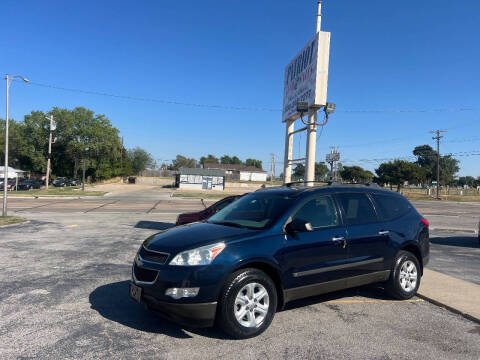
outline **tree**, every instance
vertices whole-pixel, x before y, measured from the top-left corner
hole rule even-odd
[[[219,159],[214,156],[215,155],[210,154],[209,153],[207,157],[202,156],[200,159],[200,163],[203,165],[205,165],[205,163],[213,163],[217,164],[219,163]]]
[[[50,128],[50,123],[46,116],[53,115],[57,126],[53,134],[55,140],[52,146],[52,174],[62,176],[70,176],[77,177],[77,172],[82,159],[86,159],[88,168],[86,173],[95,180],[113,177],[123,174],[125,169],[123,160],[126,156],[119,134],[119,130],[113,127],[108,118],[101,114],[96,114],[92,111],[82,107],[77,107],[72,110],[55,108],[46,113],[39,111],[33,111],[24,117],[23,122],[12,122],[10,138],[12,142],[10,147],[12,164],[22,169],[35,173],[44,173],[46,169],[46,160],[48,153],[48,140]]]
[[[436,180],[437,174],[437,169],[438,153],[429,145],[416,146],[412,153],[418,158],[416,162],[423,170],[424,178],[422,181],[426,180],[429,184],[432,180]],[[440,157],[440,182],[443,184],[453,184],[455,175],[459,170],[459,161],[450,155],[445,155]]]
[[[242,161],[236,156],[231,157],[228,155],[223,155],[220,160],[221,164],[242,164]]]
[[[128,150],[127,154],[129,162],[130,162],[133,173],[137,174],[145,170],[149,167],[151,167],[153,163],[153,159],[150,153],[139,147],[135,147],[135,148]]]
[[[250,158],[245,160],[245,164],[246,166],[250,166],[255,167],[259,169],[262,169],[262,161],[260,160],[254,159],[250,159]]]
[[[178,154],[176,157],[176,159],[172,161],[172,165],[168,167],[171,170],[178,170],[181,168],[194,168],[196,164],[196,160],[192,158],[188,158]]]
[[[393,162],[389,162],[380,164],[379,168],[375,170],[378,177],[374,180],[379,183],[385,183],[390,184],[390,188],[393,185],[397,185],[397,191],[399,191],[403,183],[407,181],[412,182],[420,181],[424,176],[422,170],[418,164],[409,162],[402,160],[394,160]]]
[[[344,166],[340,174],[343,180],[350,182],[359,183],[357,182],[364,183],[371,182],[374,176],[374,175],[371,171],[366,170],[359,166]]]
[[[315,165],[315,181],[321,181],[325,180],[326,175],[329,173],[329,169],[327,165],[323,162],[316,162]]]
[[[328,174],[329,170],[325,163],[321,162],[316,162],[315,165],[315,173],[314,180],[316,181],[320,181],[324,180],[326,174]],[[305,181],[305,167],[303,164],[299,163],[300,164],[297,164],[293,171],[292,177],[296,180],[304,179]]]
[[[459,170],[459,160],[455,159],[450,155],[445,155],[440,158],[440,183],[445,185],[449,184],[453,184],[455,175]],[[436,172],[436,165],[435,170]]]
[[[305,167],[303,164],[299,163],[298,163],[293,170],[292,177],[295,180],[300,180],[305,178]]]

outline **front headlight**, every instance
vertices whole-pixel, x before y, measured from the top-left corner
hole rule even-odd
[[[209,265],[221,251],[225,248],[225,244],[223,242],[209,245],[186,251],[177,254],[169,264],[169,265],[186,266],[205,265]]]

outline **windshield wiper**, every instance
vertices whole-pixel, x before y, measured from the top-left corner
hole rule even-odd
[[[211,222],[214,224],[228,226],[236,227],[240,228],[244,228],[246,227],[242,225],[234,222],[230,222],[226,221],[227,222]]]

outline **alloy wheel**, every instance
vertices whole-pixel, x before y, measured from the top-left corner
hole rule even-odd
[[[269,307],[269,297],[268,292],[263,285],[256,283],[249,283],[241,288],[236,297],[234,305],[234,313],[238,323],[247,328],[254,328],[261,325],[268,313]]]

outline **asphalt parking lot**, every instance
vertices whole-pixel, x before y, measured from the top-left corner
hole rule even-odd
[[[259,337],[243,341],[231,340],[215,329],[185,329],[170,323],[149,312],[127,297],[131,262],[138,247],[146,236],[171,225],[178,212],[200,206],[196,202],[180,200],[169,205],[158,200],[152,211],[132,200],[129,211],[105,211],[110,207],[123,203],[121,199],[107,198],[100,200],[84,200],[88,206],[78,206],[76,211],[49,211],[61,205],[37,203],[18,212],[31,221],[26,224],[0,229],[0,324],[0,358],[82,359],[129,358],[180,359],[234,358],[255,359],[259,358],[370,359],[480,359],[480,326],[474,322],[417,298],[404,302],[392,301],[378,287],[366,287],[300,301],[289,305],[286,310],[277,314],[270,328]],[[449,244],[456,235],[448,233],[450,241],[440,232],[438,244],[432,241],[432,255],[438,247],[437,259],[430,264],[449,270],[462,258],[466,269],[478,263],[478,248],[460,245],[465,240],[458,240],[458,246]],[[478,271],[472,270],[472,274],[462,273],[473,282],[477,282]],[[462,250],[451,260],[449,249]],[[473,235],[467,233],[464,237],[474,239]]]

